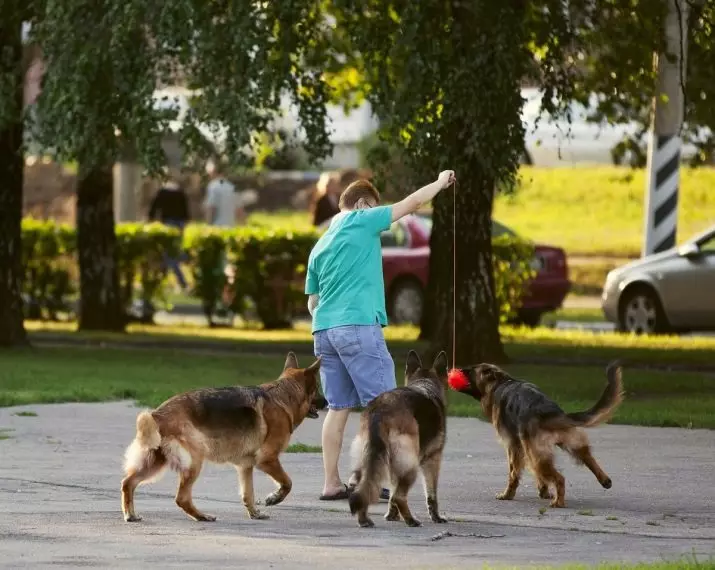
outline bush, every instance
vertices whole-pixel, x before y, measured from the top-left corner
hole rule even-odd
[[[220,301],[227,281],[226,275],[224,270],[226,261],[226,245],[228,237],[228,231],[200,224],[189,224],[185,230],[183,240],[183,248],[188,255],[194,284],[192,294],[201,300],[203,312],[212,327],[213,323],[213,316]]]
[[[235,293],[234,298],[239,304],[244,297],[248,297],[253,301],[257,313],[265,329],[290,328],[298,305],[304,304],[305,298],[303,291],[308,256],[319,235],[318,231],[286,228],[249,227],[231,231],[228,241],[228,256],[235,272],[233,287]]]
[[[505,323],[515,318],[520,307],[529,282],[535,277],[536,273],[532,266],[535,251],[533,244],[520,238],[516,238],[507,234],[504,234],[492,240],[495,284],[496,294],[500,310],[500,322]]]
[[[71,312],[69,298],[77,292],[76,232],[73,227],[51,221],[41,221],[26,217],[22,222],[23,264],[25,270],[23,288],[26,305],[26,317],[34,319],[47,318],[56,320],[58,312]],[[140,299],[148,306],[162,297],[167,272],[163,262],[163,254],[178,255],[180,244],[180,236],[177,230],[160,224],[124,223],[116,225],[118,267],[123,305],[128,312],[134,297],[135,284],[140,286]]]
[[[117,251],[117,259],[121,293],[123,306],[128,315],[131,311],[135,286],[139,284],[142,309],[139,320],[152,321],[154,301],[165,300],[165,287],[167,272],[165,257],[178,257],[181,245],[181,235],[177,229],[158,223],[121,223],[116,225]]]
[[[56,320],[58,312],[70,312],[68,297],[76,291],[73,287],[72,271],[75,266],[74,257],[76,245],[75,230],[69,226],[57,224],[51,221],[41,221],[26,217],[22,222],[22,261],[24,269],[24,280],[22,290],[25,297],[25,317],[34,319],[45,318]]]

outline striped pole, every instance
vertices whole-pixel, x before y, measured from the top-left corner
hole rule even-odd
[[[669,11],[666,22],[666,54],[659,54],[655,57],[658,73],[658,78],[648,144],[646,189],[644,208],[644,236],[642,252],[643,256],[664,251],[676,245],[681,146],[680,131],[683,123],[685,70],[686,65],[688,2],[684,0],[668,0]]]

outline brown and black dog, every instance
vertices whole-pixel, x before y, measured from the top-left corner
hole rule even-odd
[[[358,483],[349,500],[351,514],[357,514],[360,527],[375,526],[367,513],[369,506],[377,501],[383,480],[389,478],[392,484],[386,520],[398,521],[401,517],[408,526],[420,526],[420,522],[412,516],[407,503],[407,494],[421,469],[424,477],[427,506],[431,520],[436,523],[448,522],[439,515],[437,495],[438,480],[446,437],[446,399],[448,364],[444,351],[438,355],[430,369],[423,368],[420,358],[414,351],[410,351],[407,358],[405,377],[405,385],[386,392],[371,401],[361,415],[359,431],[352,445],[352,451],[356,464],[352,477]]]
[[[289,352],[279,380],[253,387],[206,388],[175,395],[154,410],[141,412],[136,421],[136,436],[125,452],[125,477],[121,483],[122,509],[126,522],[141,521],[134,508],[134,493],[137,486],[154,480],[168,467],[178,472],[179,480],[175,503],[196,521],[213,521],[216,517],[200,512],[192,502],[192,487],[199,476],[204,461],[233,464],[238,472],[242,501],[251,519],[269,518],[257,509],[254,502],[253,471],[255,467],[270,476],[279,487],[265,498],[265,505],[275,505],[283,501],[291,490],[292,482],[279,461],[279,456],[288,446],[292,433],[306,417],[318,418],[317,410],[325,407],[325,399],[318,393],[320,358],[304,369],[300,369],[295,353]]]
[[[504,491],[496,496],[499,500],[513,500],[519,483],[522,470],[525,465],[532,471],[536,479],[539,497],[552,500],[551,507],[565,507],[565,480],[554,464],[553,446],[557,446],[569,453],[577,462],[584,465],[594,474],[601,485],[608,490],[613,483],[592,455],[587,435],[582,428],[595,426],[607,420],[623,399],[623,385],[620,365],[614,361],[607,369],[607,385],[600,398],[592,408],[583,412],[565,413],[560,407],[533,384],[515,379],[496,366],[485,364],[460,369],[463,380],[455,382],[450,372],[450,386],[479,400],[484,414],[494,427],[507,452],[509,468],[508,482]],[[556,496],[551,496],[549,485],[555,486]]]

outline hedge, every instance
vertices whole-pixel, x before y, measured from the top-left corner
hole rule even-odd
[[[288,328],[295,316],[305,310],[304,282],[308,255],[320,235],[317,230],[294,227],[272,227],[267,224],[255,224],[234,229],[221,229],[199,224],[188,224],[182,236],[176,229],[157,223],[119,223],[116,227],[120,284],[125,309],[129,313],[132,303],[137,300],[149,306],[166,301],[167,269],[164,263],[165,255],[176,256],[184,252],[193,285],[190,295],[200,300],[203,312],[212,326],[218,312],[229,309],[244,317],[253,311],[265,328]],[[55,319],[60,311],[70,312],[70,298],[78,292],[75,229],[54,222],[25,219],[23,223],[23,259],[25,270],[24,291],[28,318]],[[526,285],[533,275],[530,263],[534,252],[531,244],[506,236],[494,239],[495,279],[502,320],[514,318]]]

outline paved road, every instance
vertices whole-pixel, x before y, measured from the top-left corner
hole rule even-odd
[[[425,524],[416,530],[380,519],[385,504],[375,506],[376,529],[358,529],[344,502],[326,503],[317,500],[322,471],[319,454],[285,454],[283,463],[294,482],[294,491],[284,504],[269,509],[270,521],[249,521],[237,499],[235,472],[230,467],[208,465],[194,489],[198,507],[219,517],[216,523],[197,523],[188,519],[173,503],[175,477],[169,473],[158,483],[138,489],[137,508],[145,521],[137,524],[123,523],[118,505],[122,449],[132,439],[137,408],[128,402],[101,404],[64,404],[0,409],[0,431],[13,437],[0,443],[0,568],[45,567],[189,567],[344,568],[371,567],[450,568],[506,564],[516,565],[672,559],[695,552],[698,556],[715,556],[715,431],[604,426],[590,431],[596,455],[615,482],[611,491],[601,489],[590,474],[563,457],[559,460],[567,479],[567,509],[538,512],[545,502],[537,498],[532,479],[528,474],[514,502],[499,502],[493,496],[505,483],[505,459],[490,427],[474,419],[451,418],[440,487],[442,511],[452,522],[437,526],[427,520],[420,485],[410,494],[413,511]],[[321,420],[308,420],[294,433],[293,442],[318,444]],[[256,475],[257,496],[264,496],[273,486],[264,475]],[[17,410],[36,411],[37,417],[16,416]],[[357,417],[349,422],[348,435],[353,436]],[[442,531],[456,535],[433,540]]]

